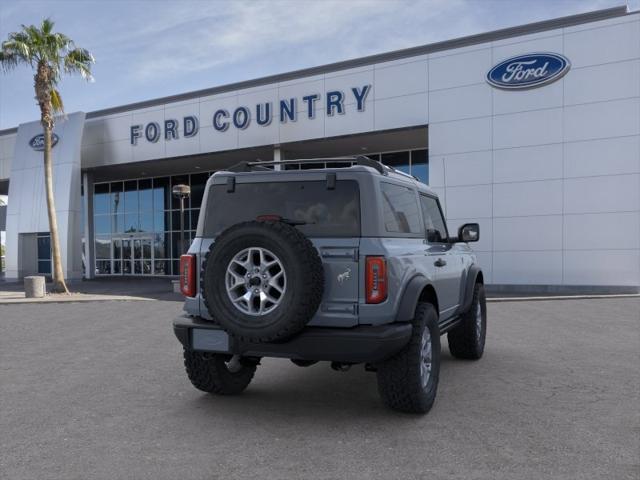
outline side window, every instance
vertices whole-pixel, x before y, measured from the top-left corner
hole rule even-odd
[[[426,231],[427,241],[434,243],[439,243],[447,241],[448,235],[445,223],[440,208],[436,199],[424,195],[420,195],[420,201],[424,218]]]
[[[406,233],[421,234],[420,212],[416,199],[415,191],[410,188],[398,185],[387,183],[381,183],[381,187],[383,200],[383,214],[386,231],[396,233]]]

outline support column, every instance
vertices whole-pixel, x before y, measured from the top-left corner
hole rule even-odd
[[[274,156],[273,160],[276,161],[281,161],[281,152],[280,145],[275,145],[274,148]],[[276,171],[282,170],[282,166],[278,164],[274,166],[274,170],[278,170]]]
[[[84,240],[84,249],[85,279],[93,279],[95,275],[95,263],[93,225],[93,176],[87,172],[83,172],[82,177],[84,195],[83,198],[83,216],[84,232],[82,232]]]

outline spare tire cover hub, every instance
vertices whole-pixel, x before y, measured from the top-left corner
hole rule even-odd
[[[268,249],[260,247],[249,247],[236,254],[228,264],[225,278],[227,293],[234,307],[244,314],[257,316],[266,315],[279,305],[286,291],[286,272],[280,259]]]

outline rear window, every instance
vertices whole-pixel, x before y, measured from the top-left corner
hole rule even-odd
[[[338,180],[334,190],[328,190],[325,181],[278,182],[264,183],[237,183],[233,192],[227,192],[227,185],[215,185],[211,187],[208,197],[204,229],[204,235],[208,237],[216,236],[231,225],[241,222],[253,220],[262,215],[277,215],[287,219],[306,223],[296,227],[309,237],[355,237],[360,235],[360,208],[358,183],[353,180]]]

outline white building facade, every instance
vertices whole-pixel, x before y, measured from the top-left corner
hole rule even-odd
[[[184,220],[189,238],[195,229],[204,183],[210,173],[243,160],[309,158],[364,154],[404,170],[427,182],[439,195],[452,231],[469,220],[480,223],[482,240],[474,246],[488,282],[495,287],[549,290],[639,291],[640,287],[640,14],[620,7],[516,27],[454,40],[96,112],[74,114],[57,125],[58,144],[54,147],[55,191],[67,275],[72,278],[99,275],[176,275],[180,216],[169,189],[177,183],[190,183],[193,191]],[[43,201],[42,166],[36,161],[38,124],[34,122],[0,132],[0,194],[8,194],[6,276],[8,280],[47,269],[47,227]]]

